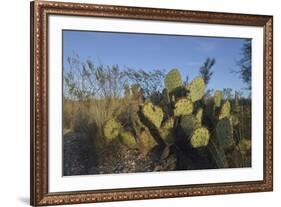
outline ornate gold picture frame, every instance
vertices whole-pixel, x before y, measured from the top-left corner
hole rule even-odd
[[[37,1],[31,3],[31,122],[31,171],[30,180],[31,189],[30,196],[31,205],[41,206],[48,205],[79,204],[84,203],[116,201],[167,198],[239,193],[273,191],[273,16],[210,12],[147,8],[103,5],[72,3]],[[51,111],[49,107],[49,92],[50,86],[53,82],[52,78],[49,73],[50,57],[50,16],[60,17],[101,18],[111,20],[117,19],[128,20],[139,20],[147,22],[154,21],[164,23],[187,23],[213,25],[228,26],[242,26],[261,29],[263,34],[262,50],[263,58],[263,64],[262,68],[263,78],[263,82],[259,82],[263,89],[263,105],[261,110],[263,115],[262,126],[263,124],[262,146],[262,150],[258,152],[262,154],[262,179],[254,180],[243,179],[233,182],[191,183],[186,183],[167,185],[163,184],[141,187],[124,187],[120,188],[114,187],[95,189],[91,189],[87,188],[78,190],[64,191],[50,191],[50,156],[51,150],[49,126],[51,121],[49,118]],[[256,126],[252,124],[252,131],[256,130]],[[57,71],[58,75],[62,71]]]

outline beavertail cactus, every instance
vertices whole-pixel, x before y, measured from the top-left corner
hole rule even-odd
[[[119,135],[120,131],[122,128],[121,124],[116,120],[115,119],[112,119],[108,120],[105,124],[103,128],[103,131],[104,135],[107,140],[107,141],[111,141],[117,137]]]
[[[193,104],[190,99],[186,98],[182,98],[180,99],[175,103],[174,116],[180,116],[192,114],[193,110]]]
[[[129,148],[135,148],[136,146],[136,142],[135,138],[131,132],[125,131],[123,132],[121,132],[119,137],[121,142]]]
[[[155,127],[160,128],[164,115],[162,109],[160,107],[153,105],[151,102],[146,102],[142,108],[142,112],[143,114]]]
[[[226,149],[234,145],[233,132],[233,128],[231,122],[229,118],[226,117],[222,119],[217,123],[216,129],[216,133],[218,141],[220,145],[223,149]]]
[[[207,128],[201,127],[202,128],[198,128],[194,131],[192,136],[190,142],[192,146],[192,147],[196,148],[203,147],[207,146],[209,142],[210,136],[209,132]]]
[[[205,92],[205,86],[204,79],[202,77],[198,77],[194,79],[193,80],[189,86],[188,88],[190,92],[190,96],[193,103],[194,102],[200,100],[204,96]]]
[[[175,68],[170,71],[169,71],[164,80],[165,88],[167,88],[169,92],[171,92],[178,88],[182,86],[182,81],[181,76],[179,70]]]
[[[222,96],[222,92],[220,90],[216,90],[214,94],[214,103],[216,107],[220,107],[221,105]]]
[[[226,117],[229,117],[230,116],[231,106],[229,101],[226,101],[222,106],[219,117],[220,120]]]

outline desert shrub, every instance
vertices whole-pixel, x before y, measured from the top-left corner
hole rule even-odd
[[[91,122],[94,122],[97,126],[98,128],[102,128],[102,127],[105,123],[107,121],[112,118],[117,116],[123,108],[122,103],[123,102],[118,99],[116,98],[117,99],[112,99],[96,100],[92,100],[90,101],[89,112],[88,116],[90,117]]]

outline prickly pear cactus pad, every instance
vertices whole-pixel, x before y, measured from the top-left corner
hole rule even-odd
[[[209,142],[210,136],[209,132],[207,128],[202,127],[197,129],[196,129],[193,134],[190,141],[191,144],[193,148],[203,147],[207,146]]]
[[[142,108],[142,112],[143,114],[155,127],[160,128],[164,115],[162,109],[159,107],[154,105],[150,102],[146,102]]]
[[[174,124],[174,120],[171,116],[170,118],[166,120],[163,124],[162,128],[165,129],[169,129],[173,128]]]
[[[177,88],[182,86],[182,81],[180,73],[178,69],[175,68],[170,71],[169,71],[164,80],[165,88],[167,88],[169,92],[171,92]]]
[[[175,103],[174,116],[178,116],[189,115],[193,112],[193,104],[190,99],[186,98],[182,98],[180,99]]]
[[[228,162],[224,151],[222,147],[218,146],[212,139],[213,138],[211,138],[208,146],[207,146],[210,153],[214,160],[216,164],[219,168],[224,168],[228,167]]]
[[[226,101],[222,106],[219,117],[219,119],[224,119],[222,118],[228,117],[230,116],[231,106],[229,101]]]
[[[190,95],[192,102],[198,101],[198,100],[202,99],[203,95],[204,97],[205,91],[205,84],[203,79],[200,75],[200,77],[194,78],[189,87]]]
[[[144,150],[147,151],[151,149],[157,145],[157,142],[155,140],[152,136],[147,129],[143,131],[142,130],[140,137],[140,141],[142,145]]]
[[[112,119],[108,120],[105,124],[103,128],[103,132],[105,137],[107,140],[108,141],[110,141],[114,139],[118,136],[120,131],[122,127],[120,123],[116,120],[115,119]]]
[[[120,136],[120,141],[125,145],[130,148],[135,148],[136,146],[136,142],[135,138],[131,132],[125,131],[126,132],[121,132],[119,138]]]
[[[238,151],[239,150],[241,153],[241,154],[245,155],[246,153],[250,151],[251,147],[251,141],[250,139],[242,138],[239,142],[236,147]]]
[[[216,127],[216,132],[217,138],[221,147],[225,149],[230,147],[234,145],[233,132],[233,128],[231,122],[229,118],[224,118],[220,120],[219,121]]]
[[[193,116],[194,115],[184,115],[186,116],[182,116],[180,121],[180,125],[188,139],[190,138],[193,131],[195,127],[195,120]]]
[[[221,105],[222,96],[222,92],[218,90],[216,90],[214,94],[214,103],[216,107],[220,107]]]

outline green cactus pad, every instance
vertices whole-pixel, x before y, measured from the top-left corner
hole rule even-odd
[[[174,120],[171,116],[170,118],[166,120],[163,124],[162,128],[165,129],[170,129],[174,127]]]
[[[193,112],[193,104],[190,99],[186,98],[182,98],[180,99],[175,103],[174,116],[178,116],[189,115]]]
[[[204,81],[202,77],[198,77],[194,79],[193,80],[188,88],[189,88],[190,94],[190,95],[192,102],[198,101],[198,100],[202,99],[203,95],[204,97],[205,91],[205,85]]]
[[[208,152],[209,150],[210,154],[215,162],[218,168],[227,168],[228,166],[228,162],[226,157],[225,152],[222,147],[216,144],[216,143],[211,137],[209,143],[207,147],[208,147]]]
[[[219,120],[224,119],[222,118],[228,117],[230,116],[231,106],[229,101],[226,101],[222,106],[219,117]]]
[[[136,142],[135,138],[131,132],[125,131],[126,132],[121,132],[119,136],[120,137],[120,141],[125,145],[130,148],[135,148],[136,146]]]
[[[230,147],[234,145],[233,132],[233,128],[230,119],[225,117],[226,118],[220,119],[216,127],[216,135],[218,140],[221,147],[225,149]]]
[[[191,138],[191,135],[195,127],[195,117],[194,119],[193,115],[185,115],[187,116],[182,116],[180,121],[180,125],[185,134],[185,135],[188,139]]]
[[[169,71],[164,80],[165,88],[168,89],[169,92],[171,92],[178,88],[182,86],[182,82],[180,73],[178,69],[175,68],[170,71]]]
[[[222,92],[218,90],[216,90],[214,94],[214,103],[216,107],[220,107],[221,105],[222,96]]]
[[[160,128],[164,115],[162,109],[159,107],[154,105],[150,102],[146,102],[142,108],[142,112],[143,114],[155,127]]]
[[[201,127],[202,128],[198,128],[194,131],[192,136],[190,142],[193,148],[196,148],[203,147],[207,146],[209,142],[210,136],[209,132],[207,128]]]
[[[195,122],[196,128],[201,127],[202,126],[202,122],[203,110],[202,108],[199,108],[195,116]]]
[[[116,120],[115,119],[111,119],[109,120],[105,123],[105,124],[103,128],[103,132],[105,137],[107,140],[108,141],[110,141],[116,138],[119,134],[122,127],[120,123]]]
[[[147,151],[148,151],[157,145],[157,143],[153,137],[152,136],[147,129],[143,131],[142,131],[140,135],[140,141],[142,145],[144,150]]]

